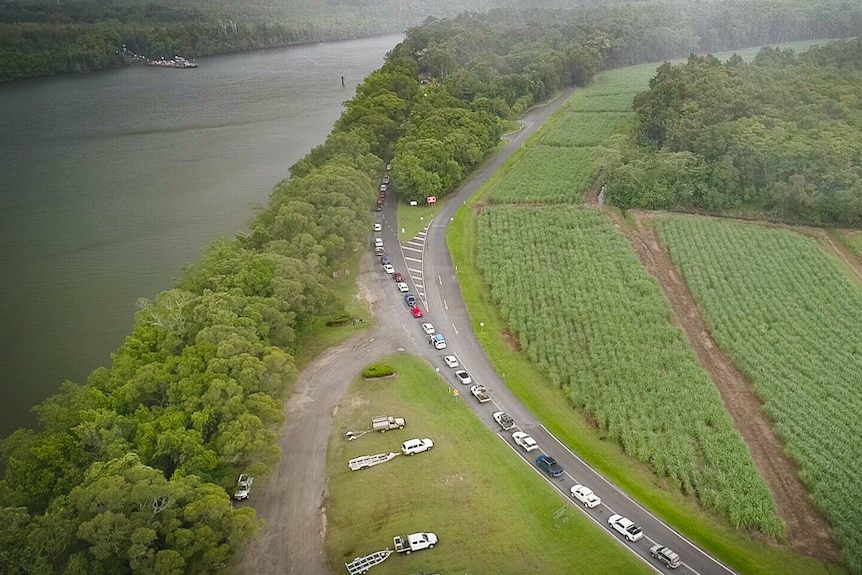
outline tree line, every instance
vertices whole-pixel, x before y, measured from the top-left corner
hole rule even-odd
[[[856,96],[862,88],[862,40],[833,41],[798,54],[790,50],[763,48],[750,64],[735,56],[724,64],[711,56],[691,56],[685,64],[660,66],[647,91],[635,98],[636,138],[609,155],[606,200],[623,208],[637,207],[742,213],[784,221],[855,227],[862,225],[862,108]]]
[[[627,11],[616,7],[565,11],[531,11],[527,22],[519,10],[432,20],[407,31],[406,40],[387,55],[384,65],[363,81],[324,144],[291,167],[291,176],[274,187],[269,203],[251,223],[249,233],[211,243],[200,262],[187,266],[174,287],[140,303],[132,332],[112,357],[110,366],[96,369],[84,384],[66,382],[57,394],[36,407],[39,429],[20,429],[0,443],[6,474],[0,482],[0,572],[12,574],[207,573],[225,568],[258,526],[252,507],[233,508],[228,495],[240,470],[262,476],[279,458],[275,432],[282,421],[282,403],[297,375],[293,358],[314,328],[345,313],[334,293],[332,276],[356,250],[365,248],[377,180],[391,161],[393,185],[406,200],[446,194],[498,143],[504,124],[563,86],[585,84],[599,69],[654,54],[626,44],[647,34],[654,5],[632,4]],[[685,26],[703,9],[685,13],[682,6],[668,26]],[[621,41],[609,25],[623,21],[632,33]],[[752,3],[754,14],[771,14],[760,4]]]

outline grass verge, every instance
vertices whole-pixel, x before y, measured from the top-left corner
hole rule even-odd
[[[326,506],[326,551],[331,572],[344,572],[344,562],[392,546],[392,537],[419,531],[435,531],[441,540],[437,548],[407,555],[394,555],[374,570],[376,575],[415,573],[421,571],[445,574],[478,573],[512,574],[531,573],[558,574],[579,573],[637,574],[653,572],[564,499],[537,472],[509,452],[510,447],[480,422],[463,402],[471,399],[452,397],[445,382],[420,358],[399,354],[385,359],[400,374],[396,379],[365,381],[357,378],[337,410],[327,457],[329,496]],[[348,470],[347,460],[362,455],[399,451],[402,440],[429,437],[436,443],[431,451],[409,457],[401,455],[389,462],[355,472]],[[346,431],[369,428],[371,417],[384,414],[407,418],[405,430],[368,434],[351,443],[345,440]],[[554,522],[553,513],[565,506],[571,507],[567,521]]]

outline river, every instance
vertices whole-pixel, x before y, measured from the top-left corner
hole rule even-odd
[[[258,206],[265,205],[274,184],[289,175],[289,167],[324,140],[360,81],[383,63],[384,55],[403,38],[399,34],[372,38],[297,46],[200,59],[198,70],[133,67],[96,73],[24,81],[0,86],[0,278],[0,437],[36,422],[31,408],[58,390],[65,380],[83,383],[94,368],[110,365],[110,356],[130,333],[137,299],[171,288],[184,263],[197,261],[211,240],[244,231]]]

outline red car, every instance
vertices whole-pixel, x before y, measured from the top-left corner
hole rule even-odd
[[[414,318],[422,318],[423,314],[420,308],[418,307],[413,307],[412,309],[411,307],[411,312]]]
[[[395,282],[401,282],[403,281],[402,274],[398,272],[397,271],[394,275],[393,273],[393,278]]]

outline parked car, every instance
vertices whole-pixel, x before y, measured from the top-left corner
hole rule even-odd
[[[434,327],[433,324],[429,323],[422,323],[421,326],[422,329],[426,335],[432,335],[436,332]]]
[[[391,264],[391,261],[389,257],[387,256],[383,256],[380,261],[382,265],[386,265]]]
[[[375,211],[377,212],[381,212],[382,210],[382,202],[378,201],[377,205],[375,207]]]
[[[472,378],[466,370],[461,369],[454,372],[455,377],[458,379],[461,384],[468,385],[472,383]]]
[[[504,431],[507,431],[511,429],[515,426],[515,422],[505,411],[499,411],[492,414],[493,419],[501,426]]]
[[[414,318],[421,318],[423,317],[423,313],[419,307],[413,307],[412,309],[411,307],[411,312]]]
[[[375,247],[384,247],[383,239],[379,237],[376,237],[375,240]]]
[[[381,184],[379,188],[381,192],[385,192],[387,188],[387,185],[385,184]]]
[[[544,471],[551,477],[558,477],[564,474],[564,469],[558,464],[554,458],[543,454],[536,459],[537,466]]]
[[[527,452],[529,452],[538,448],[538,444],[530,435],[525,432],[521,431],[517,431],[512,434],[512,437],[515,443],[521,447]]]
[[[406,302],[408,306],[415,307],[417,301],[415,296],[411,293],[407,293],[404,297],[404,301]]]
[[[395,271],[394,267],[390,264],[384,264],[383,267],[383,271],[388,274],[393,274],[396,272]]]
[[[451,368],[455,368],[459,366],[459,361],[456,356],[452,355],[446,355],[443,359],[447,367]]]
[[[681,560],[678,554],[673,551],[669,548],[662,545],[658,544],[651,547],[650,551],[650,555],[663,563],[667,569],[675,569],[681,565]]]
[[[400,293],[401,292],[407,292],[409,289],[409,285],[403,282],[398,282],[396,285]]]
[[[439,333],[435,333],[429,337],[429,342],[435,349],[439,350],[446,349],[447,345],[443,336]]]
[[[608,519],[609,527],[623,535],[628,541],[633,542],[637,541],[643,537],[643,533],[640,527],[634,524],[634,522],[629,519],[618,514],[614,514]]]
[[[401,273],[400,272],[396,272],[393,276],[393,280],[396,282],[401,282],[403,281],[403,277]]]
[[[234,500],[243,500],[248,498],[250,493],[254,478],[244,474],[240,474],[236,485],[236,489],[234,493]]]
[[[388,184],[390,180],[390,176],[387,174],[383,176],[382,181],[383,183]]]
[[[384,256],[385,252],[383,247],[375,247],[375,255],[380,256]]]
[[[570,492],[572,498],[578,501],[588,508],[593,508],[600,504],[601,500],[590,488],[579,484],[577,484],[571,487]]]
[[[419,439],[417,438],[406,441],[402,443],[402,453],[405,455],[411,455],[429,450],[433,448],[433,442],[429,438]]]

